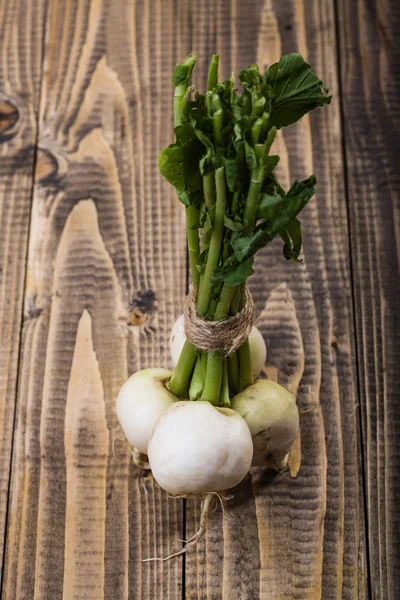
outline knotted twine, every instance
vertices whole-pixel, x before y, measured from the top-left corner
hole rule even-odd
[[[236,314],[219,321],[214,321],[206,320],[197,315],[196,308],[196,294],[195,290],[192,286],[190,291],[186,298],[184,310],[185,335],[189,342],[196,348],[205,352],[214,352],[218,351],[222,353],[224,357],[232,355],[248,338],[252,328],[256,320],[256,311],[252,296],[246,287],[245,293],[245,304],[242,310]]]

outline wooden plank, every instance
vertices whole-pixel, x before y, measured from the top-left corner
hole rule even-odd
[[[175,61],[187,52],[190,23],[187,3],[180,3],[96,0],[57,0],[49,3],[45,53],[45,74],[42,86],[38,161],[36,171],[26,294],[30,309],[24,332],[11,488],[11,501],[3,597],[34,600],[63,598],[174,599],[182,596],[182,560],[167,564],[141,562],[146,557],[173,552],[182,533],[182,501],[171,499],[147,476],[132,465],[128,449],[121,440],[114,410],[115,395],[129,373],[151,365],[169,365],[168,330],[181,309],[186,286],[186,260],[184,216],[175,195],[157,172],[157,152],[171,140],[172,102],[165,99]]]
[[[232,71],[257,61],[261,68],[277,60],[281,54],[297,50],[310,62],[315,70],[331,88],[336,101],[328,108],[321,109],[288,130],[277,142],[277,151],[281,156],[280,173],[284,182],[316,173],[319,181],[317,198],[307,209],[302,219],[305,243],[305,261],[299,265],[284,263],[280,243],[274,244],[258,257],[251,286],[260,314],[260,327],[268,345],[267,372],[297,394],[301,417],[301,434],[291,459],[291,474],[272,475],[256,469],[236,491],[228,509],[232,518],[222,518],[221,511],[211,516],[206,539],[186,559],[186,598],[261,598],[271,600],[334,598],[367,598],[365,539],[358,422],[347,220],[343,174],[334,11],[331,2],[304,2],[300,0],[254,0],[244,3],[237,0],[230,3],[201,2],[193,5],[193,47],[202,57],[196,75],[198,86],[204,86],[208,59],[216,50],[221,57],[223,75],[228,78]],[[195,530],[198,519],[198,507],[188,501],[186,535]]]
[[[30,208],[32,192],[33,168],[37,130],[37,117],[39,98],[45,1],[35,3],[35,10],[30,2],[12,0],[0,2],[0,539],[4,540],[7,506],[12,440],[14,421],[19,349],[22,323]],[[3,553],[3,540],[0,544],[0,568],[2,573]]]
[[[398,542],[400,531],[400,483],[398,459],[400,452],[398,433],[400,422],[399,389],[400,385],[399,360],[400,334],[398,310],[400,290],[400,219],[398,161],[400,146],[400,132],[398,119],[399,75],[400,56],[397,39],[400,22],[399,4],[390,0],[372,2],[360,1],[353,3],[338,1],[339,17],[338,21],[341,44],[341,81],[342,91],[352,255],[355,287],[355,307],[359,372],[366,468],[369,545],[371,568],[372,597],[393,599],[400,597],[400,550]]]

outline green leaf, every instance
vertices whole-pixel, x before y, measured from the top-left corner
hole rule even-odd
[[[258,117],[262,115],[264,108],[266,104],[266,99],[264,96],[260,96],[253,104],[253,115]]]
[[[279,195],[270,195],[265,193],[261,195],[259,203],[258,212],[258,217],[266,219],[272,219],[275,213],[278,206],[282,203],[284,199]]]
[[[315,177],[312,176],[301,182],[295,182],[283,202],[278,207],[272,219],[266,219],[257,227],[254,234],[249,237],[238,237],[230,243],[233,248],[236,259],[240,262],[247,259],[274,239],[274,237],[287,229],[292,221],[301,211],[315,192]],[[295,238],[293,241],[296,247],[297,252],[298,237],[294,231]],[[293,195],[295,191],[298,195]]]
[[[280,158],[278,155],[273,155],[269,156],[266,156],[261,159],[262,163],[264,167],[263,174],[263,179],[272,173],[276,167],[279,162]]]
[[[173,72],[172,85],[176,87],[178,85],[187,81],[190,75],[191,71],[187,65],[181,64],[177,64],[174,68]]]
[[[311,176],[304,180],[300,182],[296,180],[292,185],[290,189],[287,194],[288,198],[300,196],[308,200],[314,195],[315,191],[316,182],[317,182],[315,175],[311,175]]]
[[[275,187],[274,191],[283,198],[287,197],[286,196],[286,192],[285,191],[280,184],[275,174],[273,172],[270,176],[270,179],[266,181],[266,187],[269,187],[271,184]],[[268,189],[262,190],[267,192],[267,190]]]
[[[197,56],[196,54],[189,54],[186,58],[183,64],[179,64],[175,65],[173,72],[172,82],[173,86],[177,87],[182,84],[188,85],[192,71],[196,62]]]
[[[240,70],[238,72],[238,76],[241,83],[244,88],[253,87],[259,85],[261,81],[261,76],[257,65],[253,64],[246,69]]]
[[[208,255],[209,251],[209,249],[207,246],[201,253],[198,258],[196,266],[199,273],[202,274],[204,270]]]
[[[234,256],[230,256],[224,263],[216,268],[211,278],[212,286],[213,285],[224,280],[232,269],[236,266],[237,263]]]
[[[160,152],[158,163],[159,169],[162,174],[175,188],[178,192],[182,192],[179,196],[181,201],[187,206],[191,204],[193,200],[192,195],[202,190],[202,179],[199,167],[199,161],[205,149],[195,134],[189,123],[176,128],[175,131],[176,142],[165,148]]]
[[[202,237],[202,241],[203,247],[205,250],[209,245],[211,240],[213,225],[212,220],[209,213],[207,211],[207,213],[204,225],[204,232]]]
[[[185,182],[184,171],[184,152],[183,147],[173,144],[161,150],[158,163],[159,169],[163,176],[174,186],[176,190],[180,190],[185,191],[187,187]]]
[[[270,130],[267,136],[267,138],[265,144],[265,153],[268,154],[275,139],[277,130],[275,126],[273,126]]]
[[[237,191],[242,186],[243,178],[243,168],[242,161],[237,153],[234,158],[225,158],[224,161],[225,171],[227,184],[230,191],[233,192]]]
[[[194,132],[197,137],[208,150],[214,150],[214,148],[213,144],[207,135],[203,133],[204,132],[199,129],[195,128]]]
[[[232,243],[232,245],[236,259],[240,262],[242,262],[257,252],[257,250],[265,246],[270,240],[263,230],[259,229],[253,236],[245,237],[239,237],[235,239]]]
[[[281,58],[279,62],[272,65],[265,74],[266,82],[272,87],[272,105],[270,117],[270,125],[274,125],[278,129],[298,121],[304,115],[318,106],[322,106],[331,102],[331,96],[326,95],[329,90],[324,85],[320,79],[313,73],[310,67],[298,53],[292,53]]]
[[[294,218],[283,232],[280,233],[281,237],[284,242],[283,253],[287,260],[292,260],[295,262],[300,262],[298,257],[300,253],[302,246],[302,237],[300,221],[296,218]]]
[[[246,123],[251,115],[252,111],[252,107],[251,96],[246,94],[242,94],[241,96],[236,96],[233,103],[231,108],[233,113],[234,118],[237,123]]]
[[[176,190],[179,200],[187,207],[193,205],[197,206],[201,206],[203,200],[203,196],[200,189],[190,193],[186,190]]]
[[[183,145],[195,141],[195,133],[192,126],[188,123],[181,125],[177,126],[174,130],[175,140],[176,145],[182,146]]]
[[[201,159],[199,163],[199,167],[201,174],[203,177],[208,174],[214,172],[219,165],[219,164],[215,157],[214,152],[209,149],[205,155]]]
[[[189,195],[187,191],[186,190],[182,190],[176,189],[179,200],[187,207],[191,206],[189,205],[191,204]]]
[[[242,262],[230,270],[229,274],[224,278],[224,284],[234,286],[244,283],[250,275],[252,275],[253,271],[252,267],[254,259],[255,258],[251,257],[250,258]]]
[[[249,142],[245,142],[245,155],[247,166],[248,164],[249,169],[253,169],[257,167],[257,158],[254,149],[247,143]]]
[[[232,231],[237,232],[242,231],[243,229],[243,224],[239,222],[234,221],[231,219],[226,215],[224,215],[224,224],[226,228]]]
[[[206,110],[205,97],[203,94],[196,92],[194,99],[191,98],[189,92],[193,90],[190,88],[182,100],[181,109],[186,121],[190,121],[196,115],[196,122],[205,116],[207,109]]]

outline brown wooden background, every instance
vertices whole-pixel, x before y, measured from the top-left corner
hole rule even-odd
[[[0,534],[1,598],[5,600],[246,599],[400,599],[400,442],[400,342],[399,97],[400,91],[399,2],[387,0],[0,0]],[[223,75],[255,61],[262,67],[297,49],[331,88],[334,103],[287,130],[278,142],[284,181],[317,173],[319,194],[304,213],[305,261],[299,265],[285,263],[279,247],[274,245],[258,258],[252,288],[260,314],[259,325],[268,345],[267,373],[297,393],[301,414],[301,437],[291,457],[291,474],[275,476],[256,469],[235,492],[226,520],[218,509],[211,517],[206,537],[186,558],[164,563],[143,563],[142,558],[169,553],[178,547],[177,539],[194,531],[199,514],[197,504],[171,499],[132,465],[123,444],[114,440],[118,430],[113,408],[115,396],[128,373],[152,365],[169,366],[168,331],[181,309],[186,286],[185,236],[182,207],[157,171],[157,152],[171,140],[172,115],[171,69],[192,50],[200,54],[194,82],[203,88],[210,54],[220,52]]]

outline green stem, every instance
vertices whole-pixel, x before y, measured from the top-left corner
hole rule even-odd
[[[204,352],[202,352],[201,355],[201,359],[202,371],[203,379],[204,381],[206,376],[207,362],[207,354]]]
[[[207,369],[204,389],[201,398],[201,400],[207,401],[216,406],[218,405],[219,401],[222,379],[222,355],[218,352],[209,352],[207,356]]]
[[[268,134],[264,147],[264,155],[268,155],[272,145],[275,139],[277,130],[276,130],[276,126],[272,127]]]
[[[190,206],[186,208],[186,227],[190,266],[192,280],[194,285],[197,287],[199,283],[199,274],[197,270],[197,264],[200,253],[200,249],[198,229],[198,220],[197,211],[195,206]],[[182,124],[182,106],[188,87],[192,71],[196,62],[196,55],[190,54],[182,64],[188,68],[186,79],[176,86],[174,92],[174,122],[175,128]]]
[[[261,118],[257,118],[252,127],[251,131],[252,137],[252,142],[253,146],[254,146],[259,143],[259,140],[262,132],[263,126],[263,122]]]
[[[208,75],[207,84],[207,88],[206,103],[207,109],[209,116],[212,116],[213,111],[212,100],[212,92],[216,86],[218,82],[218,73],[219,55],[213,55],[210,65]]]
[[[209,173],[203,176],[203,190],[206,204],[209,211],[211,210],[214,205],[215,201],[215,182],[214,173]]]
[[[214,138],[216,145],[216,146],[221,147],[223,144],[221,133],[223,125],[223,110],[219,110],[213,113],[213,130]]]
[[[227,360],[225,359],[222,364],[222,382],[220,395],[219,402],[220,406],[229,407],[231,406],[229,395],[228,370],[227,372]]]
[[[224,218],[226,207],[226,197],[225,174],[224,168],[220,167],[215,171],[216,189],[216,202],[215,219],[212,232],[207,260],[199,291],[197,303],[197,311],[200,316],[206,316],[210,301],[212,288],[211,287],[211,278],[217,266],[219,261],[224,228]]]
[[[263,182],[263,167],[261,166],[251,170],[251,179],[244,214],[244,219],[247,223],[243,231],[243,236],[249,236],[253,231],[257,218],[258,204]]]
[[[174,94],[174,121],[175,127],[181,125],[182,113],[182,100],[187,92],[190,78],[193,69],[196,62],[196,55],[190,54],[185,60],[183,64],[184,66],[188,67],[186,79],[180,83],[175,87]]]
[[[261,140],[262,141],[264,140],[266,135],[267,135],[268,129],[269,120],[270,116],[268,112],[264,112],[261,118],[262,119],[262,123]]]
[[[196,359],[197,353],[195,347],[186,340],[178,361],[170,381],[169,387],[171,392],[175,395],[181,397],[187,397],[188,388],[190,379]]]
[[[226,368],[226,362],[222,357],[221,353],[218,352],[208,353],[207,364],[207,369],[202,399],[210,402],[216,406],[219,402],[221,393],[223,393],[221,389],[223,365],[224,363]],[[214,320],[222,320],[228,316],[233,294],[235,289],[233,286],[224,285],[221,291],[218,303],[215,310]],[[226,388],[228,391],[228,402],[229,400],[228,378],[226,382]],[[227,370],[226,372],[226,379],[227,377]]]
[[[241,391],[250,385],[252,385],[254,382],[252,371],[252,364],[250,348],[249,342],[247,339],[238,350],[239,374],[239,391]],[[245,297],[246,282],[240,285],[239,310],[243,309],[245,302]]]
[[[241,391],[247,387],[253,384],[252,363],[251,359],[250,348],[248,340],[246,340],[238,350],[239,356],[239,370],[240,374],[239,381],[239,391]]]
[[[230,311],[230,315],[234,315],[239,311],[240,307],[241,293],[243,285],[243,284],[235,287],[235,289],[231,304]]]
[[[257,215],[258,203],[264,178],[264,166],[261,164],[251,171],[251,180],[244,213],[244,219],[247,223],[242,235],[251,235],[257,220]],[[239,391],[240,391],[253,384],[253,371],[252,367],[249,340],[246,340],[241,346],[238,351],[239,355]],[[239,310],[243,309],[246,299],[245,291],[247,286],[243,282],[240,288]],[[265,146],[261,144],[255,144],[254,149],[257,157],[260,161],[265,152]],[[269,135],[266,144],[271,140]]]
[[[198,230],[198,216],[196,207],[192,205],[185,208],[186,220],[187,242],[188,248],[190,267],[191,276],[194,287],[199,287],[200,277],[197,267],[200,254],[200,246]]]
[[[211,91],[215,88],[218,83],[218,76],[219,56],[217,55],[213,55],[211,61],[209,68],[208,74],[207,85],[207,91]]]
[[[231,208],[231,212],[234,216],[236,214],[238,210],[239,202],[241,194],[241,187],[240,189],[234,192],[232,202]]]
[[[233,393],[237,393],[239,390],[239,350],[236,350],[233,355],[228,357],[228,373],[229,385]],[[234,315],[240,310],[241,306],[241,300],[245,286],[245,284],[235,286],[234,292],[231,303],[230,310],[230,314]]]
[[[204,388],[204,368],[202,360],[203,356],[203,352],[196,360],[195,366],[191,380],[189,392],[189,396],[190,400],[196,400],[200,398]]]
[[[208,316],[212,321],[217,305],[217,299],[214,298],[210,300],[208,311]]]
[[[221,320],[225,318],[229,315],[231,303],[235,290],[235,286],[231,286],[223,284],[219,297],[219,299],[215,310],[214,319],[215,321]]]
[[[212,104],[214,112],[212,117],[213,121],[213,127],[214,141],[216,145],[220,147],[223,146],[223,142],[221,133],[223,128],[223,108],[221,100],[218,94],[212,94]]]

